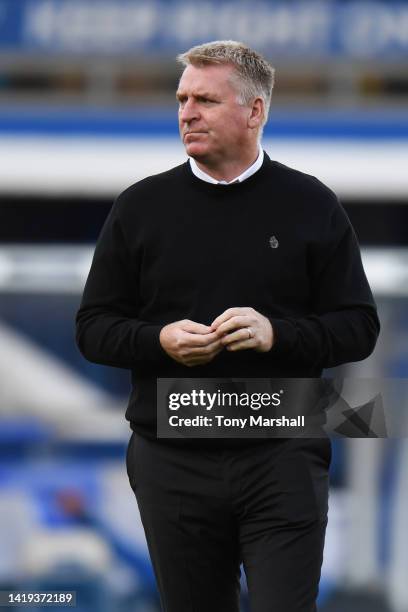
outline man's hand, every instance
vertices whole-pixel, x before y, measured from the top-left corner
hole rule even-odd
[[[214,320],[210,328],[215,331],[220,339],[222,344],[230,351],[253,349],[259,352],[267,352],[273,347],[274,337],[272,326],[269,320],[251,307],[236,307],[228,309]]]
[[[178,362],[190,367],[205,364],[209,362],[224,348],[218,334],[209,327],[205,325],[188,320],[182,320],[167,325],[161,329],[159,339],[162,347],[168,355]]]

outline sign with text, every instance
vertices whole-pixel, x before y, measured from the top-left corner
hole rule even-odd
[[[237,2],[208,0],[191,3],[187,0],[152,0],[148,2],[136,0],[0,0],[0,50],[22,53],[36,52],[40,53],[87,54],[124,54],[135,53],[168,55],[180,52],[195,44],[217,39],[238,39],[272,57],[290,57],[303,59],[307,57],[406,58],[408,50],[408,6],[406,2],[367,1],[351,0],[347,2],[314,0],[306,2],[300,0],[291,2],[258,0]]]
[[[266,438],[325,437],[329,436],[371,438],[404,437],[408,435],[408,379],[375,379],[303,378],[299,379],[185,378],[158,378],[157,383],[157,438]]]

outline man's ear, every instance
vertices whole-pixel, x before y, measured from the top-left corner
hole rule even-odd
[[[248,117],[248,127],[252,129],[260,128],[264,115],[264,100],[260,97],[256,97],[253,101],[250,108],[250,113]]]

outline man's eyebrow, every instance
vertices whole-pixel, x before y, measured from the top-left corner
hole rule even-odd
[[[198,98],[208,98],[213,99],[217,98],[217,94],[215,93],[211,93],[204,91],[197,91],[192,93],[193,97]],[[177,91],[176,94],[176,98],[178,99],[187,95],[185,92],[181,91]]]

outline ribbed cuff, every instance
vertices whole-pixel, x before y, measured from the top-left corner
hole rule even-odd
[[[161,346],[159,338],[161,330],[165,325],[147,324],[141,327],[137,336],[137,353],[136,358],[139,360],[154,362],[160,362],[167,358],[170,358]]]
[[[274,342],[272,347],[270,353],[277,357],[289,355],[292,351],[296,344],[296,328],[292,323],[284,319],[272,318],[268,318],[272,326],[274,337]]]

